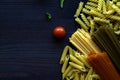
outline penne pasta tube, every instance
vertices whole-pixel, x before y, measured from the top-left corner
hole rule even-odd
[[[67,54],[69,47],[70,46],[66,46],[63,51],[62,54],[61,58],[60,59],[60,64],[63,64],[65,60],[65,58]]]
[[[86,65],[84,66],[87,66],[89,69],[91,67],[87,61],[86,59],[85,61],[85,57],[84,59],[80,54],[76,52],[75,56],[82,62]]]
[[[72,67],[77,69],[83,72],[87,72],[87,68],[86,70],[84,66],[81,66],[75,63],[71,62],[68,63],[72,66]]]
[[[80,76],[80,80],[85,80],[85,74],[81,74]]]
[[[67,75],[68,77],[72,76],[72,75],[74,71],[72,70],[70,72],[69,71]]]
[[[70,78],[68,77],[66,77],[66,80],[70,80]]]
[[[70,55],[70,60],[81,66],[84,66],[82,62],[77,59],[77,58],[72,55]]]
[[[85,80],[89,80],[89,76],[92,75],[93,69],[92,67],[91,67],[88,72],[86,76]]]
[[[92,74],[91,77],[95,79],[100,79],[100,76],[97,74]]]
[[[69,49],[69,54],[74,55],[74,51],[70,46]]]
[[[68,54],[65,58],[65,61],[64,62],[61,70],[63,70],[60,72],[64,73],[67,67],[69,59],[69,55]]]
[[[63,80],[72,69],[72,67],[70,66],[68,66],[64,73],[62,74],[62,78]]]
[[[74,78],[75,76],[74,72],[70,77],[70,80]]]
[[[74,80],[79,80],[79,74],[77,73],[75,73],[75,77]]]

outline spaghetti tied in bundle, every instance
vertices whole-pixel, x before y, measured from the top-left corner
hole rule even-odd
[[[109,58],[105,52],[99,53],[94,52],[90,52],[87,57],[88,62],[90,63],[92,67],[96,70],[96,74],[97,72],[100,76],[102,80],[120,80],[120,77],[113,65]]]

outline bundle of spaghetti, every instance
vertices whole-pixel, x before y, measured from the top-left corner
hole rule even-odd
[[[72,44],[81,52],[85,55],[87,55],[87,53],[89,53],[91,51],[100,52],[100,50],[98,46],[93,42],[91,36],[87,33],[89,32],[87,32],[82,29],[78,29],[71,37],[70,39],[69,39]]]
[[[88,61],[95,70],[97,74],[98,73],[99,74],[102,80],[120,80],[120,77],[113,65],[107,54],[105,52],[99,53],[94,52],[90,52],[90,53],[87,57],[87,59]]]
[[[115,66],[120,73],[120,45],[119,41],[116,36],[113,30],[114,29],[112,29],[108,27],[102,27],[98,29],[95,34],[92,35],[92,40],[99,46],[101,50],[106,52],[109,56]]]

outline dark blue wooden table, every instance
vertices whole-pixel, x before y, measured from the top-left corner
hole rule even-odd
[[[59,0],[0,0],[0,80],[61,80],[61,75],[59,61],[63,48],[69,43],[68,39],[71,35],[76,29],[77,28],[74,21],[74,17],[73,16],[80,0],[65,0],[63,9],[60,8],[59,4]],[[56,25],[61,25],[65,27],[67,34],[65,38],[61,40],[57,40],[53,37],[52,32],[55,26],[58,26]],[[52,20],[47,20],[45,13],[48,12],[52,14]]]

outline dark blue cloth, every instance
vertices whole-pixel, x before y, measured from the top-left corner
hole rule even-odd
[[[68,40],[72,33],[77,29],[77,25],[75,25],[74,18],[73,16],[80,0],[65,0],[63,9],[60,8],[59,4],[59,0],[0,0],[0,80],[61,80],[61,74],[60,70],[61,66],[59,65],[59,61],[62,51],[65,46],[65,45],[69,44],[69,40]],[[65,38],[61,40],[57,40],[53,37],[52,32],[55,26],[58,26],[56,25],[60,25],[65,27],[67,33]],[[45,14],[47,12],[51,13],[52,17],[52,20],[48,20]]]

